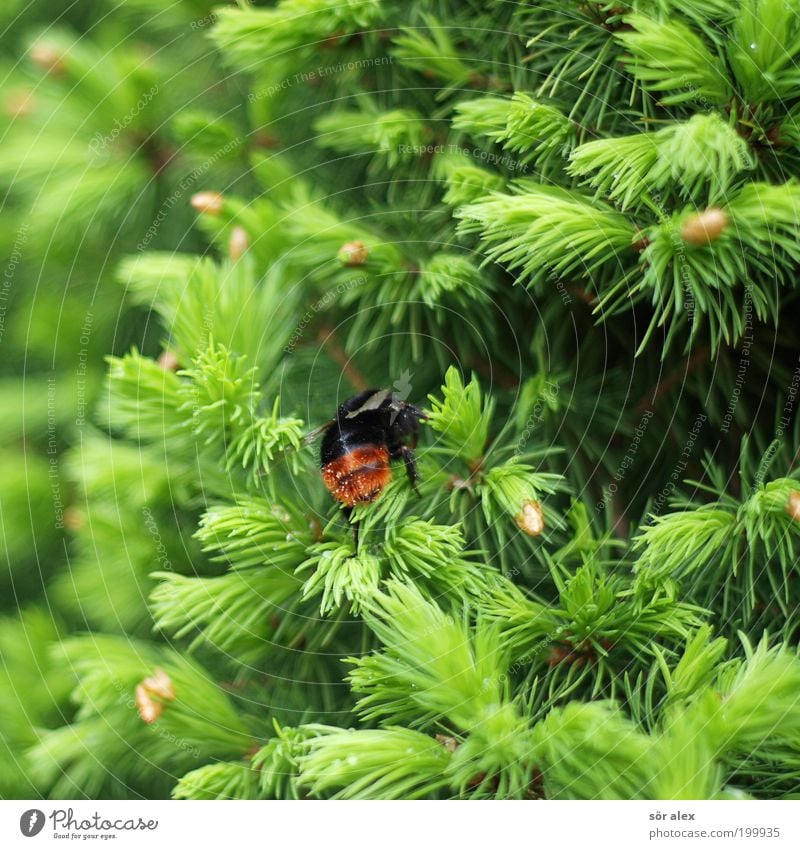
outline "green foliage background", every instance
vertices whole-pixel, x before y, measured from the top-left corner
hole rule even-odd
[[[800,99],[800,3],[789,0],[486,3],[470,0],[283,0],[277,3],[131,0],[78,4],[15,1],[0,9],[0,251],[1,448],[0,796],[67,798],[791,798],[800,793],[800,660],[797,655],[800,510],[797,452]],[[358,508],[360,546],[321,482],[315,451],[302,437],[367,385],[389,387],[427,410],[419,447],[420,493],[398,473],[378,502]]]

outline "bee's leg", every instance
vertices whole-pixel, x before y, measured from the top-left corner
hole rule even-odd
[[[415,493],[419,496],[420,494],[417,484],[420,478],[416,463],[416,458],[413,449],[406,445],[401,444],[394,450],[392,457],[398,459],[402,459],[405,465],[407,477]]]
[[[350,523],[350,519],[353,509],[351,506],[343,506],[342,511],[346,519],[351,526],[353,532],[355,553],[358,553],[359,541],[359,522]]]

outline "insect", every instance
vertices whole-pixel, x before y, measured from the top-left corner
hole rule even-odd
[[[335,418],[307,436],[307,440],[323,433],[320,454],[321,474],[326,487],[340,504],[348,519],[355,505],[374,502],[392,478],[391,461],[402,460],[410,483],[415,488],[419,479],[414,452],[418,436],[419,422],[426,418],[421,409],[404,401],[387,389],[368,389],[348,399],[337,409]],[[354,525],[355,542],[358,546],[358,526]]]

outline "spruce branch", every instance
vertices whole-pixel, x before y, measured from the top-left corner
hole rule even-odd
[[[572,703],[554,710],[532,730],[531,739],[533,751],[544,777],[543,786],[547,798],[562,799],[623,799],[648,798],[648,766],[656,763],[652,740],[640,731],[613,703],[606,702]]]
[[[714,504],[707,504],[683,513],[673,513],[656,517],[653,522],[645,527],[636,541],[637,548],[645,548],[637,563],[637,568],[655,578],[671,575],[680,578],[688,572],[700,568],[728,546],[736,525],[736,514],[728,509],[722,509]]]
[[[458,603],[465,603],[480,596],[495,574],[491,567],[475,559],[477,552],[467,551],[462,529],[457,525],[440,525],[411,516],[387,517],[386,511],[373,511],[360,507],[352,517],[360,523],[362,538],[371,541],[378,537],[381,542],[370,547],[369,552],[354,552],[351,544],[333,540],[316,544],[307,549],[307,558],[297,568],[297,574],[312,572],[303,585],[303,598],[322,596],[320,613],[324,616],[339,608],[346,600],[354,613],[360,613],[371,604],[379,589],[396,581],[408,583],[432,598],[448,598]],[[386,493],[381,500],[391,502],[393,493]]]
[[[796,97],[798,82],[797,57],[800,52],[800,24],[797,3],[775,0],[746,0],[741,5],[732,28],[732,37],[727,47],[728,60],[746,102],[760,104]]]
[[[224,575],[208,578],[157,573],[158,583],[150,597],[156,627],[179,638],[192,636],[191,648],[208,644],[220,651],[242,658],[257,658],[269,653],[275,644],[294,640],[302,624],[292,616],[301,601],[302,582],[293,575],[306,556],[314,534],[298,511],[293,516],[280,504],[253,497],[241,497],[236,504],[212,507],[203,515],[197,537],[214,561],[226,564],[231,571]]]
[[[309,753],[300,759],[300,784],[308,787],[313,794],[331,794],[334,799],[411,799],[435,796],[448,783],[444,771],[451,758],[450,753],[432,737],[409,729],[397,728],[348,730],[321,727],[309,743]]]
[[[240,496],[234,505],[218,505],[210,507],[201,518],[196,536],[202,544],[205,552],[213,554],[213,561],[224,563],[231,569],[241,570],[257,566],[271,565],[281,572],[289,573],[297,566],[313,536],[313,532],[299,511],[290,512],[283,504],[261,498]]]
[[[262,798],[275,799],[297,799],[304,795],[298,785],[300,770],[300,759],[308,750],[308,741],[318,736],[318,726],[283,727],[273,720],[275,735],[260,749],[252,757],[252,765],[257,774],[258,787]]]
[[[192,577],[169,573],[156,573],[152,576],[159,581],[150,596],[150,606],[157,629],[178,639],[191,636],[190,647],[209,646],[222,653],[234,655],[242,661],[257,660],[269,653],[273,645],[285,636],[281,625],[287,613],[297,606],[301,585],[297,579],[276,570],[255,569],[214,577]]]
[[[623,264],[636,239],[636,229],[624,216],[575,192],[537,184],[530,181],[518,181],[511,194],[494,194],[489,199],[463,207],[455,213],[461,220],[458,231],[464,234],[478,233],[488,261],[497,262],[516,272],[518,282],[536,284],[547,276],[590,275],[607,263],[615,262]]]
[[[399,109],[383,112],[369,107],[361,111],[335,111],[316,120],[314,127],[318,144],[345,154],[372,153],[378,158],[379,164],[392,168],[405,161],[414,160],[426,146],[429,132],[420,113],[410,109]]]
[[[475,487],[487,524],[491,525],[493,518],[499,513],[504,512],[511,516],[522,531],[530,536],[539,536],[543,531],[564,526],[562,521],[547,502],[546,498],[563,489],[563,475],[538,471],[535,467],[518,462],[516,457],[504,464],[495,466],[481,476]]]
[[[694,693],[713,682],[714,678],[720,674],[720,664],[728,649],[728,641],[723,638],[712,639],[712,630],[710,625],[703,625],[687,639],[685,648],[677,664],[671,670],[663,660],[661,666],[667,690],[667,705],[688,701]]]
[[[467,57],[461,54],[453,42],[450,31],[431,15],[423,15],[424,27],[412,28],[404,28],[401,35],[393,37],[392,54],[400,63],[421,73],[428,78],[440,79],[447,85],[437,93],[437,99],[444,99],[454,90],[482,80],[489,65],[471,56]]]
[[[440,516],[446,504],[451,519],[458,518],[469,541],[484,548],[491,539],[500,553],[499,562],[504,570],[517,569],[516,561],[530,558],[531,548],[524,540],[542,535],[545,542],[562,541],[560,534],[563,524],[553,503],[554,496],[565,488],[561,475],[543,470],[543,466],[553,451],[546,448],[521,452],[519,440],[514,441],[512,421],[489,443],[494,404],[486,400],[475,376],[465,385],[458,371],[452,366],[446,374],[441,400],[432,394],[428,423],[439,435],[437,446],[429,450],[429,454],[441,462],[432,482],[437,484],[441,494],[437,504],[430,509]],[[541,555],[542,547],[534,542],[533,553],[538,559]],[[541,464],[535,466],[523,460],[531,460]]]
[[[279,398],[275,401],[271,415],[261,415],[256,368],[247,368],[244,358],[211,340],[208,347],[197,352],[191,367],[176,374],[135,352],[123,358],[109,358],[108,401],[102,419],[131,437],[144,441],[160,440],[169,451],[174,462],[190,465],[197,461],[210,477],[206,483],[226,493],[225,477],[219,476],[223,469],[232,474],[241,472],[251,487],[257,488],[262,475],[270,472],[288,455],[291,467],[296,470],[300,461],[297,451],[302,444],[302,420],[278,416]]]
[[[109,357],[108,386],[109,401],[98,418],[134,439],[145,441],[163,440],[183,428],[186,419],[181,412],[180,379],[172,372],[161,369],[156,362],[134,351],[121,358]]]
[[[474,375],[466,385],[455,366],[451,366],[445,376],[441,400],[434,396],[429,396],[432,405],[428,423],[433,430],[440,434],[440,440],[447,449],[457,453],[470,467],[476,469],[480,466],[488,440],[488,436],[493,414],[494,404],[491,399],[483,399],[479,383]]]
[[[290,317],[296,304],[297,294],[275,273],[266,281],[260,281],[252,260],[246,257],[239,262],[218,264],[208,259],[185,259],[156,253],[130,259],[121,266],[120,277],[137,303],[157,311],[161,317],[180,362],[187,363],[209,348],[212,340],[247,360],[261,378],[271,373],[280,357],[291,333]],[[268,336],[263,333],[266,326],[275,328]]]
[[[644,195],[659,195],[676,184],[682,196],[702,197],[709,203],[725,198],[735,177],[744,169],[753,168],[755,163],[745,140],[715,113],[699,114],[684,122],[678,122],[655,132],[593,141],[582,144],[571,153],[569,169],[570,174],[588,178],[584,181],[624,209],[641,202]]]
[[[461,154],[455,155],[441,154],[435,159],[434,170],[447,187],[442,200],[449,206],[455,208],[469,204],[482,198],[491,192],[503,190],[505,183],[504,178],[474,164],[471,159]]]
[[[400,525],[388,524],[383,552],[388,561],[390,573],[394,579],[410,582],[428,591],[433,599],[451,598],[455,601],[468,602],[481,596],[496,575],[490,566],[477,559],[477,552],[468,551],[462,528],[457,524],[441,525],[411,517]]]
[[[468,729],[502,702],[502,684],[506,661],[494,627],[483,626],[471,639],[463,624],[423,597],[413,586],[395,582],[389,585],[387,593],[375,596],[365,616],[368,625],[385,647],[379,662],[384,674],[375,676],[375,661],[369,662],[365,675],[361,671],[361,660],[353,661],[356,669],[349,675],[356,691],[364,694],[358,704],[358,710],[372,716],[393,716],[396,710],[391,705],[402,691],[409,710],[425,716],[446,718],[462,729]]]
[[[505,797],[521,795],[532,779],[528,751],[528,726],[514,702],[508,699],[505,683],[507,658],[499,642],[496,628],[479,621],[471,634],[464,625],[421,596],[411,585],[394,583],[385,595],[376,596],[365,620],[384,646],[380,653],[355,661],[350,677],[354,691],[362,693],[357,709],[367,717],[418,716],[423,725],[446,720],[467,734],[448,767],[449,783],[462,794],[470,788],[480,795]]]
[[[569,118],[584,127],[600,129],[619,122],[622,117],[620,111],[609,107],[613,103],[635,104],[647,114],[650,105],[619,67],[623,49],[613,36],[623,25],[623,17],[627,9],[616,4],[571,2],[567,10],[559,0],[547,0],[534,6],[519,7],[515,16],[515,27],[528,38],[526,45],[530,50],[522,60],[541,80],[535,96],[569,99],[570,105]]]
[[[212,35],[222,52],[237,68],[252,72],[284,53],[294,50],[313,50],[314,44],[349,34],[356,34],[378,22],[382,11],[380,0],[282,0],[275,8],[265,9],[243,8],[219,8]]]
[[[704,99],[720,107],[730,100],[732,93],[723,61],[707,43],[690,27],[678,20],[654,20],[642,14],[631,14],[624,19],[629,29],[619,31],[614,35],[631,54],[626,60],[635,76],[650,89],[660,93],[661,102],[666,105],[674,105]]]
[[[523,680],[532,683],[548,668],[547,684],[554,694],[569,681],[574,688],[582,683],[593,696],[609,686],[614,694],[615,671],[622,666],[632,675],[637,668],[649,669],[654,659],[672,655],[702,622],[703,609],[678,600],[675,593],[662,586],[636,592],[627,570],[605,566],[589,555],[578,569],[563,576],[555,565],[551,571],[558,595],[556,604],[547,604],[538,596],[528,597],[510,582],[503,583],[478,602],[480,611],[499,627]]]
[[[124,638],[96,634],[63,641],[54,652],[58,662],[70,671],[76,681],[73,698],[78,708],[73,722],[54,730],[41,730],[37,744],[28,751],[28,764],[37,781],[59,795],[74,795],[77,789],[95,798],[103,795],[116,781],[140,784],[155,763],[164,771],[159,783],[174,770],[184,771],[196,766],[197,761],[240,756],[252,745],[251,733],[228,698],[196,663],[163,647]],[[174,698],[166,702],[153,722],[145,722],[138,712],[134,696],[138,684],[160,667],[174,686]],[[108,769],[97,769],[97,757],[101,756]]]
[[[790,742],[795,748],[800,738],[800,716],[797,709],[800,680],[800,663],[795,653],[783,645],[771,646],[766,635],[754,646],[744,641],[746,660],[740,663],[738,670],[731,664],[722,673],[719,684],[722,700],[717,702],[716,711],[720,718],[718,745],[722,748],[746,754],[777,741]]]
[[[756,479],[741,498],[725,491],[725,483],[714,479],[713,472],[710,476],[711,483],[686,482],[700,491],[709,491],[717,500],[701,504],[695,499],[676,499],[673,512],[655,518],[642,528],[633,545],[640,554],[635,566],[641,583],[672,577],[680,581],[692,598],[710,606],[721,593],[721,607],[726,616],[735,611],[737,618],[749,624],[757,612],[757,606],[765,604],[767,599],[791,619],[794,615],[789,587],[795,570],[794,541],[800,531],[800,524],[792,516],[792,495],[799,490],[796,478]],[[743,464],[747,448],[742,446]]]
[[[523,92],[517,92],[509,99],[486,97],[471,101],[463,101],[457,105],[453,128],[479,135],[483,135],[500,144],[511,153],[520,155],[523,162],[540,164],[557,157],[563,158],[575,142],[575,129],[571,121],[557,107],[536,99]]]
[[[242,800],[258,798],[256,776],[249,764],[243,763],[224,762],[207,765],[187,773],[183,776],[173,790],[172,795],[174,799],[207,800]]]
[[[381,563],[374,555],[353,553],[352,546],[333,541],[314,545],[308,551],[308,557],[298,568],[299,572],[314,570],[303,586],[303,598],[321,595],[320,612],[323,616],[341,607],[346,599],[354,613],[359,613],[362,607],[370,601],[377,592],[381,577]]]
[[[666,326],[667,349],[677,330],[685,322],[684,309],[689,311],[693,337],[704,322],[710,330],[712,349],[723,343],[733,344],[742,336],[745,323],[742,299],[735,288],[741,280],[756,279],[758,283],[745,287],[754,314],[761,320],[777,320],[779,302],[775,282],[784,283],[788,270],[796,262],[797,250],[792,235],[797,203],[797,188],[793,182],[777,187],[754,181],[729,198],[724,209],[710,208],[701,212],[690,206],[645,231],[646,242],[639,259],[642,269],[641,279],[632,282],[629,275],[603,293],[598,309],[608,316],[632,299],[649,297],[656,311],[639,348],[641,353],[657,326]]]

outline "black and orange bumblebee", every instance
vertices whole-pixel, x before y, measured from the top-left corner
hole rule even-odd
[[[374,502],[392,478],[391,462],[402,460],[410,483],[415,488],[419,479],[414,451],[418,437],[419,425],[426,417],[420,408],[403,400],[389,389],[368,389],[352,397],[338,407],[335,417],[308,437],[323,434],[320,452],[320,465],[323,482],[348,517],[356,505]],[[354,528],[357,544],[357,528]]]

